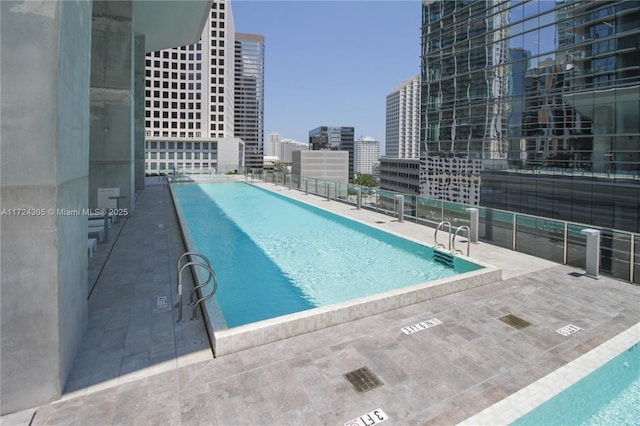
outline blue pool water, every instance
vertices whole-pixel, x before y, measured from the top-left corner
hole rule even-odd
[[[217,276],[219,285],[215,300],[221,309],[228,327],[232,327],[430,281],[482,268],[475,264],[456,258],[453,269],[432,261],[432,249],[270,192],[241,182],[225,183],[180,184],[172,187],[177,206],[187,224],[185,229],[196,249],[210,259]]]
[[[513,423],[514,426],[541,425],[627,426],[640,425],[640,343],[638,343],[595,371],[545,403]]]

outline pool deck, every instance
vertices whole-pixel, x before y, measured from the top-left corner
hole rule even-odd
[[[338,425],[380,408],[390,417],[383,424],[457,424],[550,374],[640,322],[640,287],[608,278],[592,279],[579,270],[482,243],[471,245],[471,257],[503,269],[503,281],[213,359],[202,320],[191,321],[185,308],[186,321],[176,324],[176,310],[171,308],[175,283],[175,260],[184,250],[167,188],[153,184],[140,193],[134,214],[116,226],[110,242],[99,244],[97,257],[90,259],[90,277],[96,284],[89,300],[89,326],[61,400],[0,418],[2,425],[210,424],[215,425]],[[269,184],[259,185],[433,246],[433,229],[407,222],[399,223],[393,218]],[[384,385],[358,395],[343,374],[367,366]],[[401,328],[435,318],[443,323],[406,335]],[[532,324],[520,330],[498,319],[511,313]],[[571,323],[581,329],[565,337],[554,331]],[[485,410],[483,419],[498,425],[502,423]]]

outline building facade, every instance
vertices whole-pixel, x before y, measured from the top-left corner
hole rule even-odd
[[[305,151],[309,150],[309,146],[307,144],[295,141],[291,139],[283,138],[278,145],[278,150],[279,154],[278,157],[282,163],[291,164],[292,162],[292,156],[293,152],[298,151]]]
[[[420,81],[420,75],[416,75],[405,81],[395,88],[386,98],[386,136],[385,145],[387,158],[419,158],[420,152],[420,110],[421,106],[420,99],[421,88]]]
[[[377,166],[380,160],[380,142],[368,137],[364,137],[354,142],[354,173],[357,175],[361,174],[374,175],[374,170],[377,170]]]
[[[346,184],[348,183],[348,161],[349,157],[347,151],[325,150],[308,150],[306,151],[294,151],[292,154],[292,164],[291,173],[305,178],[311,178]]]
[[[278,144],[282,141],[282,137],[278,132],[273,132],[268,135],[267,144],[265,148],[265,155],[272,156],[278,156],[279,151]]]
[[[185,138],[205,140],[231,138],[235,137],[234,88],[235,38],[233,18],[230,1],[216,0],[213,4],[198,43],[148,53],[146,58],[145,123],[146,136],[157,138]]]
[[[145,172],[149,174],[163,174],[170,170],[190,170],[199,169],[223,171],[238,170],[244,167],[262,168],[264,100],[264,36],[251,34],[235,33],[231,2],[223,0],[216,0],[212,4],[199,40],[193,44],[147,53],[145,72]],[[188,146],[201,148],[190,151]],[[243,153],[238,152],[239,146],[243,146]],[[183,147],[184,151],[180,152],[178,146]],[[219,158],[227,159],[219,163]]]
[[[309,148],[312,150],[342,150],[349,152],[349,182],[353,181],[354,167],[354,135],[355,131],[354,127],[321,126],[309,131]]]
[[[640,228],[638,217],[640,154],[640,57],[637,43],[640,38],[640,3],[636,1],[583,1],[575,0],[524,2],[496,0],[492,1],[424,1],[422,35],[422,92],[421,145],[423,174],[422,193],[428,188],[428,157],[455,157],[481,160],[480,205],[637,232]],[[591,187],[591,191],[567,189]]]
[[[245,152],[245,167],[253,169],[261,169],[263,164],[264,148],[264,73],[265,43],[264,36],[255,34],[235,33],[235,42],[235,136],[244,142]]]
[[[379,184],[381,189],[393,191],[407,194],[420,195],[420,159],[386,158],[380,159],[379,176]]]

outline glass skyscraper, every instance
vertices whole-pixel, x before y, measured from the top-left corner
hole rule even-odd
[[[624,230],[639,231],[640,163],[640,1],[521,0],[445,1],[424,0],[423,6],[422,41],[422,80],[421,155],[425,166],[429,157],[457,157],[481,162],[480,205]],[[437,171],[428,169],[423,176],[438,175]]]

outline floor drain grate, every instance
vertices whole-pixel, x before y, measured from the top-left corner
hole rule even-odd
[[[532,324],[523,319],[511,314],[498,318],[505,323],[514,327],[518,329],[522,329],[527,327]]]
[[[375,221],[376,224],[383,224],[386,222],[384,221]]]
[[[351,384],[356,392],[360,394],[366,392],[375,388],[384,385],[371,371],[368,367],[363,367],[345,374],[344,375],[345,379]]]

